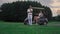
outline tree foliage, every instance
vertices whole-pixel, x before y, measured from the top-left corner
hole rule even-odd
[[[60,21],[60,15],[59,15],[55,17],[55,20]]]
[[[48,19],[51,19],[52,15],[51,11],[49,7],[42,6],[40,3],[32,1],[23,1],[25,2],[21,1],[17,1],[15,2],[9,3],[5,3],[1,6],[2,12],[1,14],[0,12],[1,16],[0,14],[1,17],[0,18],[3,20],[16,21],[22,21],[26,18],[27,14],[27,10],[29,7],[29,5],[33,5],[31,6],[36,7],[46,8],[45,9],[41,11],[45,11],[43,12]],[[36,11],[38,10],[33,10]],[[37,12],[32,12],[35,13]]]

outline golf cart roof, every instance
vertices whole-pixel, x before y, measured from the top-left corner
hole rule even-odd
[[[45,8],[35,7],[31,7],[34,9],[43,9]]]

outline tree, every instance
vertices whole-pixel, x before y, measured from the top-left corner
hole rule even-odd
[[[60,15],[59,15],[54,18],[58,21],[60,21]]]
[[[1,7],[1,8],[3,12],[2,11],[1,16],[2,20],[6,20],[13,21],[24,21],[24,20],[27,16],[27,12],[26,14],[28,7],[29,9],[29,5],[33,5],[31,6],[36,7],[46,8],[44,10],[47,17],[49,19],[52,17],[51,14],[52,16],[51,11],[49,7],[42,6],[40,3],[32,1],[23,1],[25,2],[21,1],[15,1],[17,2],[8,3],[4,3]],[[36,13],[37,10],[34,10],[33,13]]]
[[[50,8],[49,7],[45,7],[45,11],[44,9],[45,13],[45,14],[49,21],[50,20],[52,19],[52,13]]]

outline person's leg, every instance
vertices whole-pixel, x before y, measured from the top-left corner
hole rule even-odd
[[[32,25],[32,15],[28,15],[28,21],[29,25]]]
[[[30,26],[31,24],[32,26],[32,19],[30,19],[28,21]]]
[[[28,22],[29,26],[31,21],[29,15],[28,17]]]
[[[30,16],[29,21],[29,25],[32,25],[32,16]]]
[[[32,19],[31,17],[30,24],[31,26],[32,24]]]
[[[30,19],[28,19],[29,24],[30,26]]]
[[[30,26],[30,15],[28,15],[28,23]]]

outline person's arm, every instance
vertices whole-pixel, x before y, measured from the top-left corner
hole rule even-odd
[[[33,10],[34,9],[27,9],[27,13],[30,13],[31,12],[32,14]]]
[[[33,12],[33,9],[31,9],[31,12]]]
[[[38,16],[41,16],[41,14],[40,12]]]
[[[31,10],[27,9],[27,13],[31,12],[29,11]]]

